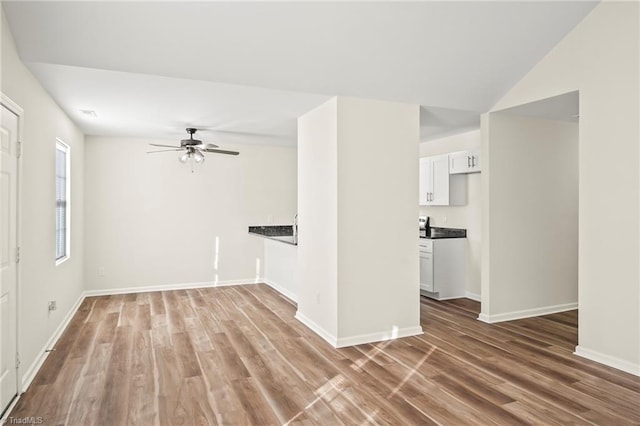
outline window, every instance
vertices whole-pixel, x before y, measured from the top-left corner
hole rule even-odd
[[[56,266],[70,257],[70,153],[70,147],[58,139],[56,141],[55,161],[56,165],[55,189],[56,203]]]

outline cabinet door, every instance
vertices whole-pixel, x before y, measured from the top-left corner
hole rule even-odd
[[[449,166],[450,164],[449,173],[454,174],[469,173],[471,169],[472,161],[472,156],[470,152],[466,151],[462,151],[449,154]]]
[[[419,205],[425,205],[429,204],[429,197],[431,190],[432,183],[431,164],[430,158],[424,157],[419,159]]]
[[[434,292],[433,260],[433,255],[430,253],[420,253],[420,288],[425,291]]]
[[[480,161],[480,150],[470,150],[468,151],[462,151],[449,154],[449,174],[459,174],[481,172]]]
[[[470,151],[471,161],[471,165],[470,172],[474,173],[475,172],[481,172],[480,155],[480,154],[479,150],[473,150],[475,151]]]
[[[449,205],[449,158],[447,154],[442,156],[432,157],[431,165],[432,173],[432,190],[429,205],[437,205],[444,206]]]

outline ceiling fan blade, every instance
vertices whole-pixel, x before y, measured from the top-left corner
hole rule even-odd
[[[177,151],[181,151],[184,149],[180,148],[174,148],[172,149],[166,149],[162,150],[148,151],[145,153],[156,153],[160,152]]]
[[[214,153],[232,155],[239,155],[239,152],[235,151],[224,150],[216,149],[206,149],[205,151],[207,152]]]
[[[150,143],[149,145],[160,147],[171,148],[182,149],[181,147],[177,146],[168,145],[158,144]]]
[[[219,146],[214,144],[208,143],[202,148],[205,149],[211,149],[218,148]]]

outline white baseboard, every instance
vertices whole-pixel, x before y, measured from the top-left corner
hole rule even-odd
[[[488,323],[495,323],[539,316],[562,312],[577,309],[579,304],[576,302],[564,304],[544,307],[510,312],[500,314],[490,315],[481,313],[478,318],[481,321]]]
[[[90,290],[85,291],[85,297],[112,295],[149,292],[200,288],[219,287],[236,285],[255,284],[265,282],[261,279],[255,278],[249,278],[247,279],[239,279],[235,280],[203,282],[181,283],[157,285],[145,286],[140,286],[121,288],[110,289]]]
[[[295,318],[301,322],[306,326],[317,334],[331,345],[336,348],[337,342],[337,338],[330,333],[325,330],[298,310],[295,315]]]
[[[397,328],[390,330],[348,337],[344,337],[338,338],[336,348],[346,347],[360,344],[371,343],[418,335],[424,334],[421,326],[414,326],[416,327]]]
[[[469,292],[466,292],[465,295],[466,298],[479,302],[481,302],[481,295]]]
[[[21,384],[21,392],[25,391],[31,383],[42,366],[49,354],[50,353],[45,351],[53,347],[54,347],[61,335],[64,331],[77,311],[85,297],[85,293],[82,292],[75,303],[68,312],[61,323],[56,329],[39,353],[42,354],[34,360],[32,364],[28,367],[22,375]]]
[[[574,354],[576,355],[622,371],[632,374],[636,376],[640,376],[640,364],[638,364],[592,350],[580,346],[576,346]]]
[[[274,289],[294,302],[297,303],[297,296],[290,291],[286,289],[274,282],[264,278],[262,282],[266,284]]]
[[[296,313],[295,318],[317,334],[335,348],[340,348],[362,344],[371,343],[412,336],[423,334],[422,326],[409,327],[397,329],[387,330],[379,332],[353,336],[338,338],[325,330],[298,310]]]
[[[492,321],[490,321],[490,316],[482,313],[480,313],[478,317],[478,321],[479,320],[486,323],[492,323]]]
[[[9,415],[13,410],[19,401],[20,399],[20,394],[18,394],[11,402],[6,408],[4,413],[0,419],[0,426],[5,424],[7,420]]]

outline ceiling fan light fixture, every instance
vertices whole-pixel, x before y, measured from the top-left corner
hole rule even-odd
[[[150,151],[147,153],[152,153],[170,151],[184,151],[178,158],[179,162],[183,164],[190,163],[191,171],[194,174],[194,165],[198,165],[204,163],[205,159],[204,152],[211,153],[233,155],[238,155],[240,152],[227,150],[215,149],[219,147],[214,144],[205,144],[201,141],[193,138],[193,134],[198,130],[194,128],[187,128],[186,130],[189,135],[189,139],[185,139],[181,140],[180,146],[150,143],[151,146],[162,148],[164,149],[159,150]]]

